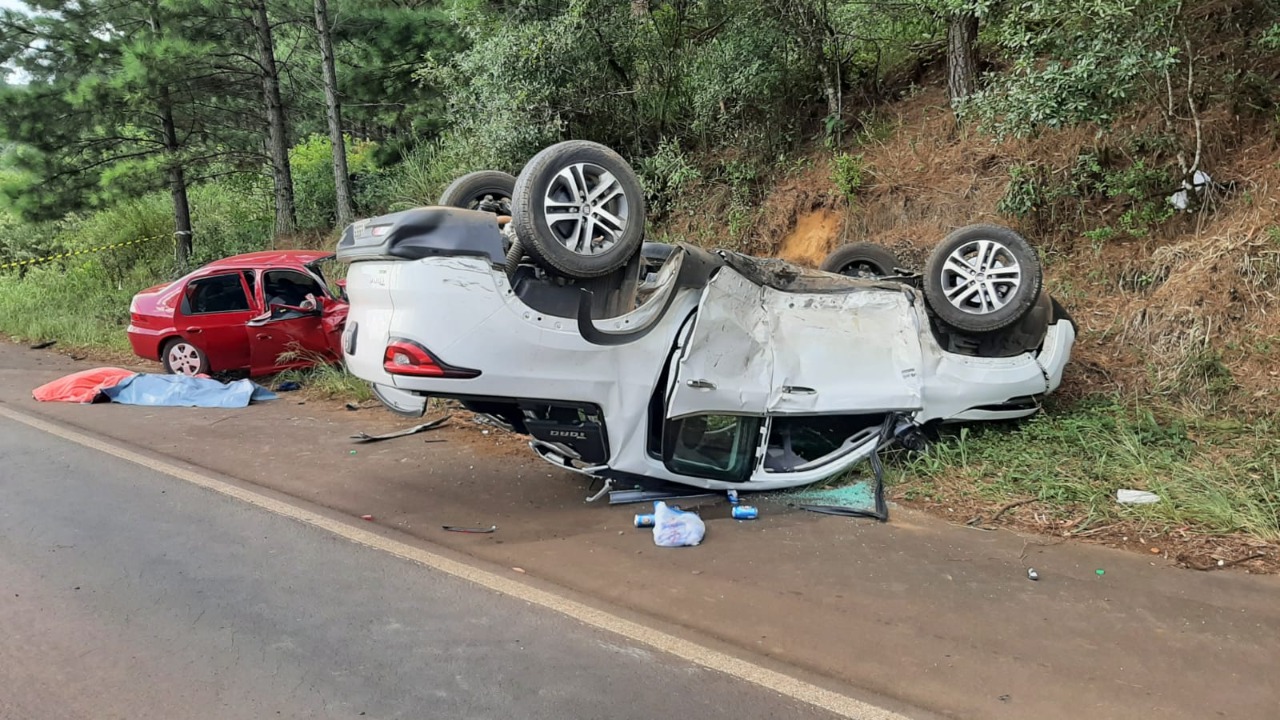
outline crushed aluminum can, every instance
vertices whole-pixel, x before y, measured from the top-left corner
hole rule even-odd
[[[738,491],[731,489],[726,492],[730,504],[737,505],[739,502]]]
[[[1029,579],[1036,582],[1039,578],[1037,571],[1033,568],[1028,568],[1027,574]]]
[[[636,514],[634,517],[634,525],[638,528],[643,528],[654,527],[656,519],[654,514]]]
[[[732,508],[731,514],[734,519],[743,520],[755,519],[758,518],[758,510],[755,506],[737,505]]]

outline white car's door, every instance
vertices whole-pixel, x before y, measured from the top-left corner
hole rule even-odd
[[[921,408],[921,368],[920,319],[906,293],[897,290],[870,288],[838,293],[787,293],[765,288],[761,307],[769,319],[768,345],[772,350],[773,393],[767,407],[769,414],[857,414]]]
[[[720,269],[703,292],[692,332],[684,343],[673,374],[674,380],[668,403],[668,417],[675,418],[693,414],[764,415],[772,394],[774,351],[769,318],[762,303],[763,289],[726,266]]]

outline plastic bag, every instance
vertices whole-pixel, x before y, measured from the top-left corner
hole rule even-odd
[[[653,531],[655,544],[661,547],[697,546],[705,536],[705,524],[697,514],[669,507],[662,500],[654,503],[655,522]]]

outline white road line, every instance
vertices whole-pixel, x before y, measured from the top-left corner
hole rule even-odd
[[[561,614],[590,626],[613,633],[634,642],[773,691],[790,698],[853,720],[909,720],[904,716],[820,687],[813,684],[591,607],[584,604],[380,535],[226,482],[127,450],[0,405],[0,416],[75,443],[236,499],[279,515],[305,523],[351,541],[453,576],[500,593]]]

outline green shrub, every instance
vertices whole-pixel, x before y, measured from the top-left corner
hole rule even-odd
[[[357,188],[356,204],[364,215],[375,215],[434,203],[446,186],[458,177],[468,172],[487,169],[518,170],[519,166],[489,165],[461,131],[450,131],[437,141],[423,144],[413,149],[397,164],[370,172]]]
[[[692,183],[702,177],[700,171],[692,165],[677,141],[664,139],[653,154],[638,161],[636,167],[646,193],[646,204],[651,216],[656,218],[668,211],[676,208],[681,200],[682,191]]]
[[[865,167],[864,157],[862,154],[852,155],[844,152],[833,156],[831,179],[836,188],[849,198],[853,198],[863,186]]]
[[[336,189],[333,171],[333,145],[327,136],[312,134],[290,149],[290,162],[294,184],[296,209],[299,228],[325,230],[333,228],[336,221]],[[348,172],[354,185],[360,184],[377,169],[374,159],[377,148],[376,143],[346,138]],[[362,196],[357,192],[353,192],[353,204]],[[364,208],[355,207],[356,214],[363,214]]]
[[[1036,166],[1016,165],[1009,168],[1010,178],[1005,191],[997,205],[997,212],[1008,217],[1025,218],[1043,206],[1045,199],[1043,183]]]

